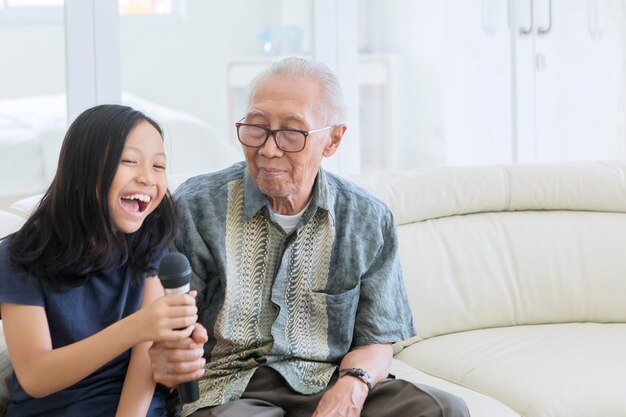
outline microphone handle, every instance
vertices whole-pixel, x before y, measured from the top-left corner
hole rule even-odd
[[[198,380],[182,383],[177,386],[177,389],[180,401],[183,404],[194,402],[199,399],[199,389]]]
[[[178,294],[187,293],[190,291],[190,284],[188,283],[180,287],[172,288],[164,288],[165,294],[166,295],[174,295]]]
[[[184,404],[194,402],[199,399],[199,391],[198,380],[182,383],[177,386],[180,402]],[[165,295],[171,295],[185,293],[189,292],[190,288],[189,284],[176,288],[165,288]]]

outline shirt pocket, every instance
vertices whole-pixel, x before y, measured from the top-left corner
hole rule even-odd
[[[344,304],[350,302],[358,302],[358,298],[360,289],[360,284],[357,284],[355,287],[343,292],[339,293],[328,293],[321,291],[312,291],[311,293],[314,300],[319,303],[330,305]]]
[[[340,360],[350,348],[352,341],[356,316],[360,293],[360,285],[359,285],[344,292],[331,294],[320,292],[311,292],[312,301],[312,319],[323,323],[327,323],[327,331],[329,354],[328,359],[332,361]]]

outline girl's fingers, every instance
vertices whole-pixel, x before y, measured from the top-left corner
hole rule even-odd
[[[195,298],[189,294],[183,294],[166,295],[162,297],[165,303],[169,305],[195,305]]]
[[[171,333],[171,337],[167,339],[172,341],[184,339],[189,337],[193,331],[195,325],[191,324],[177,330],[173,330]]]
[[[169,319],[167,322],[167,328],[173,329],[177,331],[187,330],[188,327],[193,327],[197,319],[197,315],[193,315],[195,316],[182,317]],[[191,331],[188,332],[191,334]]]
[[[167,317],[171,318],[175,318],[193,316],[197,316],[197,307],[193,306],[183,305],[185,306],[171,306],[167,308]]]

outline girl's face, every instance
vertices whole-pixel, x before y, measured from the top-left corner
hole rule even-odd
[[[124,233],[132,233],[137,231],[141,226],[145,218],[159,205],[167,191],[166,160],[162,138],[158,131],[147,121],[142,121],[132,129],[126,140],[119,165],[110,189],[108,199],[109,211],[112,222],[117,229]]]

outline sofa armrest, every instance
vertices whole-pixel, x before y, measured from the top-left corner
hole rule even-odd
[[[2,322],[0,319],[0,416],[4,416],[9,402],[10,384],[13,371],[4,336]]]
[[[0,210],[0,239],[4,238],[5,236],[18,230],[22,225],[25,221],[25,218],[13,213],[4,210]]]
[[[418,335],[411,338],[400,341],[393,344],[393,354],[395,355],[399,353],[407,347],[424,339]]]

